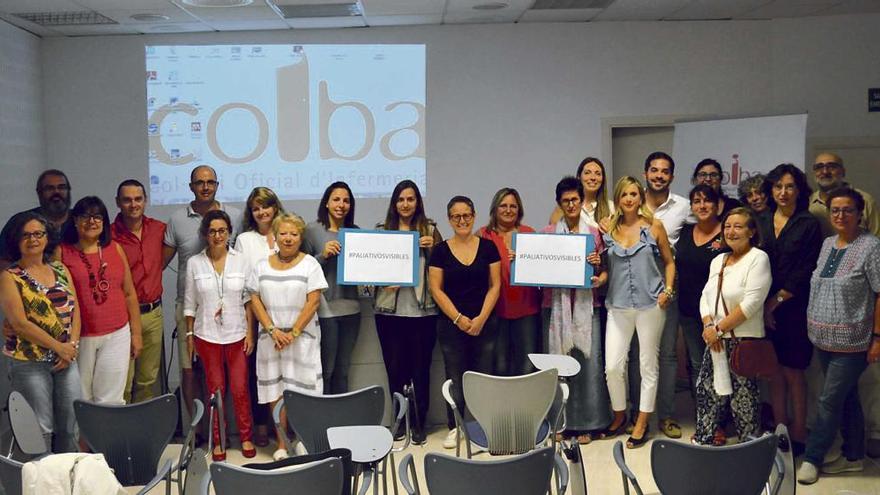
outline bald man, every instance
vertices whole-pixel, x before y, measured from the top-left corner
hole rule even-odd
[[[846,171],[841,157],[833,153],[823,152],[817,155],[814,161],[813,168],[814,175],[818,188],[810,197],[809,210],[820,222],[824,238],[834,234],[831,226],[826,202],[829,192],[835,188],[848,184],[844,181]],[[862,217],[862,226],[876,236],[880,236],[880,214],[877,210],[875,200],[870,194],[860,189],[855,188],[863,197],[865,201],[865,206]]]

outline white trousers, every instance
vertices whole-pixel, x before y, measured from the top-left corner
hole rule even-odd
[[[81,379],[83,399],[90,402],[105,404],[124,404],[124,393],[130,359],[130,349],[131,337],[130,328],[127,323],[122,328],[105,335],[90,337],[81,337],[78,360]]]
[[[654,412],[659,371],[658,359],[660,342],[665,321],[665,312],[656,305],[643,310],[609,308],[606,332],[605,367],[606,379],[613,411],[625,411],[627,390],[625,376],[629,351],[634,332],[637,333],[639,345],[639,359],[641,378],[639,411],[644,412]]]

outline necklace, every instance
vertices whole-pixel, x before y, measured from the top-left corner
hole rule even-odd
[[[288,258],[283,257],[279,251],[277,254],[277,258],[278,256],[279,261],[285,264],[289,263],[293,261],[299,256],[300,252],[298,251],[290,257]]]
[[[99,245],[98,252],[100,265],[96,275],[88,258],[82,250],[78,250],[79,257],[86,267],[89,278],[89,286],[92,292],[93,298],[96,304],[100,305],[107,301],[110,284],[105,273],[108,264],[103,260],[102,249]]]

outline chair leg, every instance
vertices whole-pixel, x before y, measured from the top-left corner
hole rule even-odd
[[[390,455],[390,459],[392,479],[392,483],[393,487],[394,495],[398,495],[398,483],[396,465],[394,454],[393,451]]]

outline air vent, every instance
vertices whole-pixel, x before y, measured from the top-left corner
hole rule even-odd
[[[70,12],[52,12],[20,13],[12,14],[14,16],[38,25],[47,27],[58,26],[93,25],[118,24],[115,20],[111,19],[93,11],[72,11]]]
[[[603,9],[608,7],[615,0],[537,0],[531,10],[546,10],[569,9]]]
[[[362,13],[357,3],[341,3],[337,4],[314,4],[292,5],[277,5],[275,6],[285,19],[315,18],[328,17],[344,17],[361,16]]]

